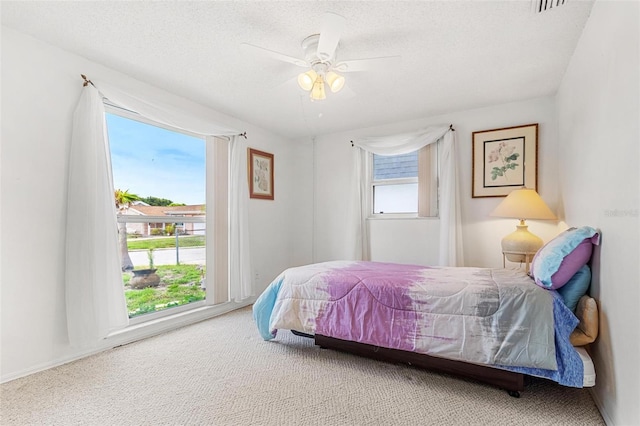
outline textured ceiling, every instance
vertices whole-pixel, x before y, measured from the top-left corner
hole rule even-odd
[[[565,5],[543,13],[533,13],[529,0],[513,1],[314,2],[310,1],[166,2],[137,1],[133,2],[21,2],[1,1],[2,24],[141,80],[289,138],[317,135],[436,115],[447,112],[555,94],[592,7],[592,1],[567,0]],[[345,16],[347,24],[338,48],[338,58],[344,60],[399,55],[402,59],[391,67],[346,74],[348,89],[336,94],[328,93],[327,100],[312,102],[292,78],[304,69],[241,48],[241,43],[249,43],[297,57],[304,57],[300,43],[307,36],[320,31],[321,18],[326,10]]]

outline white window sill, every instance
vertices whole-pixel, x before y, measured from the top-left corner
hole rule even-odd
[[[427,217],[420,217],[416,215],[391,214],[390,214],[385,214],[381,215],[376,215],[368,217],[367,220],[439,220],[439,216]]]

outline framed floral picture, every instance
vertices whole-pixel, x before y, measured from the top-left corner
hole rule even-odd
[[[472,197],[503,197],[507,195],[514,189],[524,187],[537,190],[537,153],[538,123],[528,125],[473,132],[472,137]]]
[[[248,148],[249,176],[249,192],[250,198],[274,200],[274,155],[261,151],[250,148]]]

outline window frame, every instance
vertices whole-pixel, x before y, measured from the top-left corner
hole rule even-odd
[[[367,157],[369,173],[368,174],[368,187],[370,202],[368,219],[420,219],[439,218],[439,176],[440,172],[439,157],[439,147],[440,141],[418,148],[418,176],[407,178],[375,179],[374,158],[374,154],[369,152]],[[407,212],[377,213],[374,211],[375,199],[375,186],[391,185],[410,184],[413,183],[418,183],[418,208],[416,212]]]
[[[371,204],[370,215],[373,218],[409,218],[418,217],[418,212],[391,212],[387,213],[381,212],[375,212],[374,208],[375,204],[375,188],[382,186],[390,186],[410,184],[417,184],[419,189],[419,185],[418,178],[398,178],[374,180],[372,176],[370,184]],[[373,173],[373,166],[372,168],[372,175]]]
[[[219,303],[216,299],[216,295],[219,291],[216,287],[216,277],[215,262],[209,263],[211,250],[215,251],[215,231],[212,226],[210,231],[205,231],[205,264],[207,268],[206,281],[212,284],[207,286],[204,300],[193,302],[163,310],[129,318],[129,327],[151,322],[152,321],[182,313],[189,312]],[[179,133],[202,140],[205,145],[205,187],[208,188],[208,167],[215,162],[215,152],[207,146],[206,136],[192,132],[156,122],[137,113],[110,103],[105,98],[103,102],[105,110],[105,126],[108,136],[108,126],[106,122],[106,114],[114,115],[173,132]],[[117,222],[140,222],[144,219],[145,224],[151,219],[156,223],[169,223],[184,222],[205,223],[209,229],[209,221],[206,214],[200,217],[178,217],[174,216],[164,217],[149,216],[117,215]],[[210,189],[205,189],[205,206],[210,206]],[[110,162],[111,164],[111,146],[109,150]],[[221,302],[228,302],[228,299]]]

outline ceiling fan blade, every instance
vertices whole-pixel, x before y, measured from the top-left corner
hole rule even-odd
[[[322,60],[327,60],[333,57],[341,36],[346,26],[346,19],[343,17],[334,13],[326,12],[323,18],[320,35],[317,48],[317,56]]]
[[[402,57],[399,56],[390,56],[384,57],[362,59],[342,61],[336,64],[333,68],[334,71],[341,72],[352,72],[367,71],[373,69],[398,63]]]
[[[309,67],[309,64],[304,60],[290,56],[284,54],[279,52],[257,46],[247,43],[242,43],[241,46],[258,52],[262,54],[278,60],[293,64],[294,65],[302,67]]]

